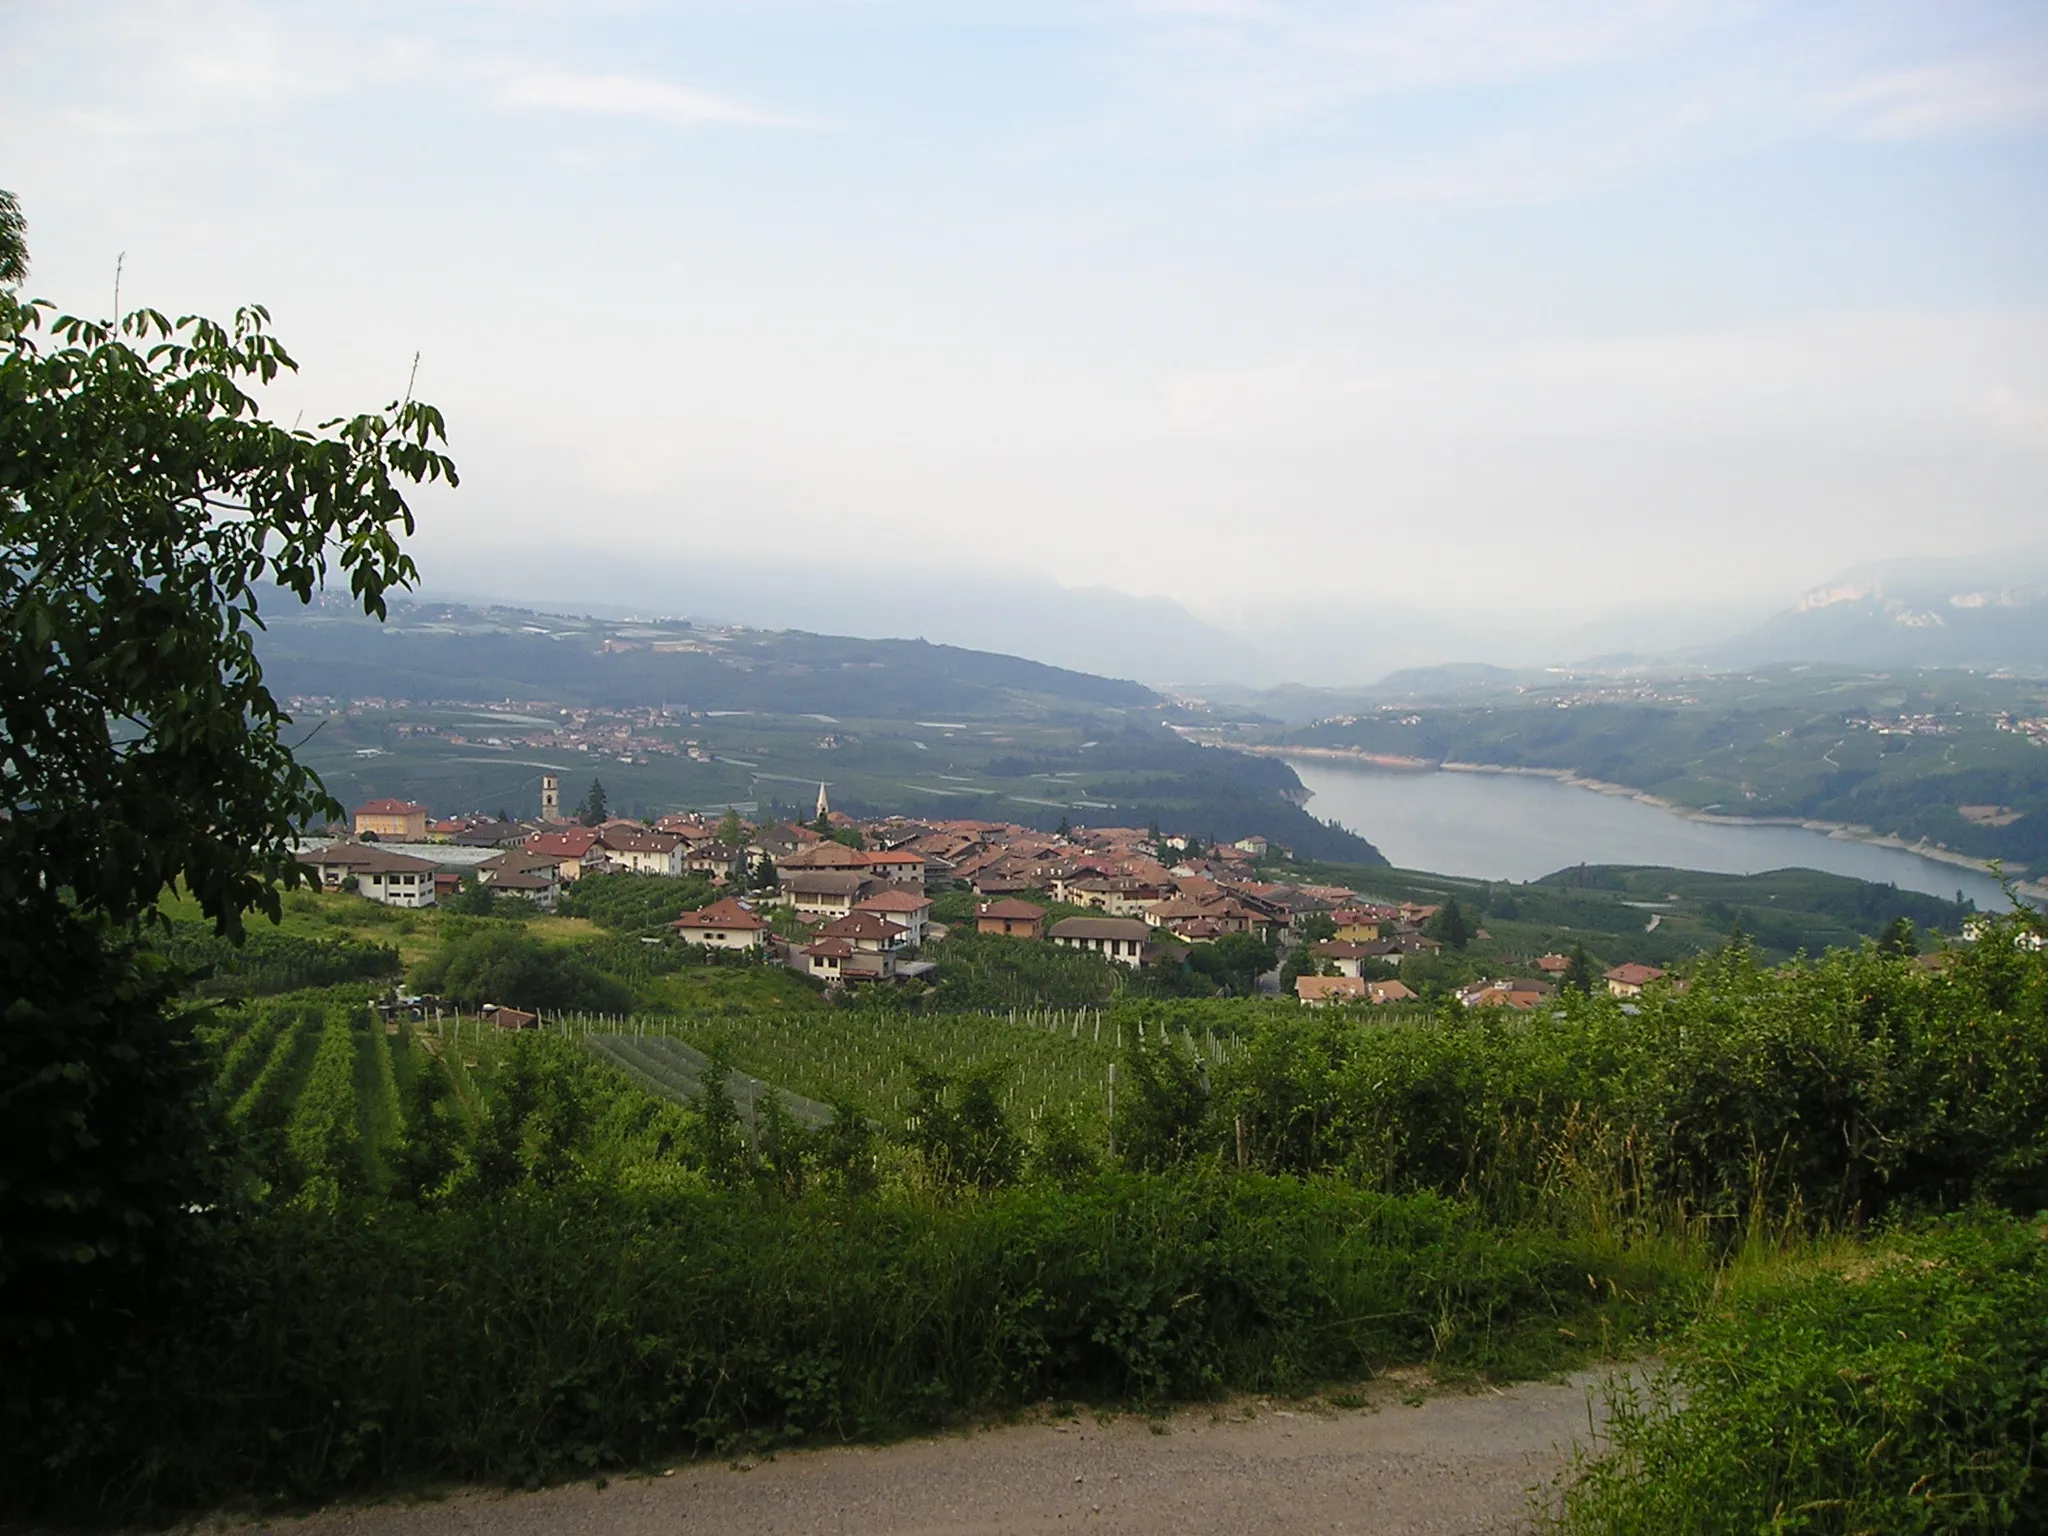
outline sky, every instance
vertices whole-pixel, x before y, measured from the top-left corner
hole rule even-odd
[[[1568,647],[1674,643],[1756,619],[1852,564],[2019,546],[2048,531],[2048,8],[2035,2],[1466,0],[1351,5],[1222,0],[755,3],[110,3],[0,0],[0,177],[28,214],[33,292],[84,313],[140,304],[218,314],[261,301],[303,369],[270,403],[306,420],[385,404],[408,383],[447,413],[462,488],[421,499],[416,551],[431,589],[716,616],[973,639],[976,612],[1010,604],[1011,629],[1143,626],[1160,605],[1030,606],[1060,588],[1165,599],[1305,679],[1335,680],[1421,659],[1537,660]]]

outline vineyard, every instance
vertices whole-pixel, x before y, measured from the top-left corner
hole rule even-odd
[[[849,1104],[890,1132],[900,1132],[915,1102],[920,1069],[957,1080],[987,1069],[997,1073],[1002,1110],[1026,1129],[1057,1113],[1099,1137],[1106,1129],[1114,1062],[1129,1043],[1172,1043],[1195,1059],[1218,1064],[1230,1055],[1228,1038],[1175,1030],[1140,1011],[1129,1019],[1082,1008],[926,1016],[853,1011],[734,1021],[717,1015],[694,1019],[571,1015],[548,1019],[544,1037],[587,1057],[599,1097],[654,1095],[679,1107],[698,1099],[713,1052],[729,1061],[727,1087],[746,1124],[754,1124],[760,1100],[773,1089],[800,1123],[823,1126],[837,1103]],[[455,1133],[473,1136],[485,1122],[496,1079],[521,1039],[472,1014],[385,1025],[352,987],[272,997],[242,1006],[215,1033],[220,1056],[216,1087],[233,1129],[249,1137],[284,1184],[319,1199],[386,1189],[409,1138],[406,1106],[452,1120]]]

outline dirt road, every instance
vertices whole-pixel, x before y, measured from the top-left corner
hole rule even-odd
[[[681,1465],[666,1475],[578,1485],[525,1495],[465,1494],[434,1502],[334,1510],[262,1527],[296,1536],[427,1536],[459,1531],[484,1536],[667,1536],[682,1531],[737,1536],[869,1536],[981,1536],[1074,1531],[1191,1536],[1219,1533],[1341,1532],[1393,1536],[1526,1530],[1532,1493],[1568,1462],[1571,1444],[1588,1440],[1598,1378],[1583,1374],[1568,1381],[1470,1393],[1439,1389],[1410,1405],[1397,1381],[1370,1388],[1364,1409],[1250,1404],[1184,1410],[1155,1425],[1139,1418],[1016,1425],[873,1448],[838,1448],[788,1453],[753,1466]]]

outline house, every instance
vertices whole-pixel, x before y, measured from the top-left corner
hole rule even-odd
[[[758,949],[767,942],[771,926],[737,899],[727,897],[697,911],[684,913],[672,925],[681,941],[688,945],[726,950]]]
[[[819,938],[802,949],[808,973],[832,985],[857,980],[893,980],[897,972],[897,958],[894,950],[863,950],[842,937]]]
[[[855,911],[822,926],[818,933],[819,938],[844,940],[860,951],[875,952],[898,949],[907,937],[907,929],[874,913]]]
[[[1056,945],[1090,951],[1116,963],[1139,968],[1150,958],[1152,930],[1143,920],[1132,918],[1093,918],[1071,917],[1054,924],[1048,934]]]
[[[1319,961],[1333,965],[1340,975],[1354,978],[1364,976],[1364,966],[1367,962],[1397,960],[1400,953],[1399,945],[1389,940],[1362,942],[1337,939],[1318,942],[1312,951]]]
[[[559,892],[559,869],[553,857],[521,848],[505,849],[474,867],[477,881],[495,893],[518,896],[532,901],[539,910],[553,911]]]
[[[1459,1001],[1467,1008],[1504,1007],[1519,1010],[1538,1008],[1554,994],[1554,987],[1544,982],[1512,979],[1498,979],[1467,988],[1459,993]]]
[[[534,1030],[540,1027],[539,1017],[534,1013],[487,1003],[480,1010],[481,1017],[501,1030]]]
[[[1555,953],[1549,953],[1537,958],[1534,963],[1535,968],[1545,977],[1554,979],[1562,977],[1571,967],[1570,957]]]
[[[796,872],[815,872],[822,871],[867,873],[871,857],[862,850],[851,848],[830,840],[824,840],[776,858],[775,865],[778,876]]]
[[[1368,1001],[1375,1005],[1418,1001],[1417,993],[1398,980],[1367,981],[1366,986]]]
[[[919,948],[928,941],[935,903],[920,890],[897,884],[885,884],[882,888],[856,900],[853,910],[858,913],[871,913],[906,929],[903,944]]]
[[[340,889],[352,879],[357,893],[386,905],[413,908],[434,905],[436,865],[429,861],[368,844],[342,842],[297,854],[299,861],[312,868],[324,889]]]
[[[1380,939],[1386,918],[1379,912],[1368,908],[1346,907],[1333,912],[1330,917],[1335,926],[1335,938],[1350,942],[1366,942]]]
[[[922,888],[926,881],[926,860],[921,854],[902,849],[867,853],[866,867],[871,876],[891,882]]]
[[[1269,851],[1269,841],[1262,836],[1253,835],[1238,840],[1233,846],[1237,850],[1255,859],[1263,859]]]
[[[675,877],[685,873],[686,846],[683,839],[673,834],[634,827],[608,825],[599,830],[599,844],[612,864],[623,865],[629,872]]]
[[[1640,996],[1647,986],[1664,978],[1666,972],[1656,967],[1631,962],[1610,969],[1603,974],[1611,996],[1625,999]]]
[[[791,873],[781,880],[780,899],[804,915],[834,918],[850,914],[856,901],[874,890],[870,882],[862,873],[840,870],[802,870]]]
[[[982,903],[976,910],[976,931],[981,934],[1036,940],[1043,938],[1046,909],[1012,897]]]
[[[1296,979],[1295,985],[1298,1001],[1307,1006],[1325,1006],[1332,1003],[1367,1001],[1369,984],[1356,977],[1338,976],[1332,977],[1303,975]]]
[[[371,800],[354,811],[354,831],[357,838],[368,834],[380,839],[423,841],[427,835],[427,807],[418,803],[390,798]]]
[[[609,860],[597,830],[586,828],[569,828],[561,831],[534,833],[526,839],[524,846],[527,852],[549,856],[557,865],[558,877],[563,883],[572,883],[584,874],[603,870]]]
[[[714,884],[724,884],[737,873],[744,855],[742,851],[726,847],[714,841],[693,844],[686,841],[682,867],[686,874],[699,874],[708,876]]]

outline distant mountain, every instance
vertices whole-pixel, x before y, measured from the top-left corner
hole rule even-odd
[[[287,597],[270,605],[259,649],[269,685],[279,695],[426,700],[544,697],[559,703],[615,707],[673,704],[700,710],[752,710],[904,718],[933,713],[1007,719],[1054,710],[1152,710],[1163,702],[1145,686],[1008,656],[911,640],[867,640],[794,631],[697,626],[682,620],[624,620],[452,603],[393,602],[388,623],[370,621],[344,599],[323,600],[305,609]]]
[[[1271,681],[1275,669],[1245,641],[1197,618],[1171,598],[1135,596],[1101,586],[1066,587],[1023,569],[889,569],[717,556],[683,562],[625,560],[566,548],[534,564],[504,553],[481,560],[422,561],[424,567],[453,573],[424,595],[484,606],[512,594],[523,604],[584,613],[686,616],[700,624],[734,624],[853,637],[915,639],[1036,660],[1050,665],[1158,683],[1194,677],[1243,682]]]
[[[1820,663],[1864,668],[1927,667],[2048,674],[2048,545],[1987,556],[1892,562],[1851,570],[1808,593],[1794,606],[1747,633],[1691,653],[1689,660],[1712,666],[1746,667],[1782,662]]]

